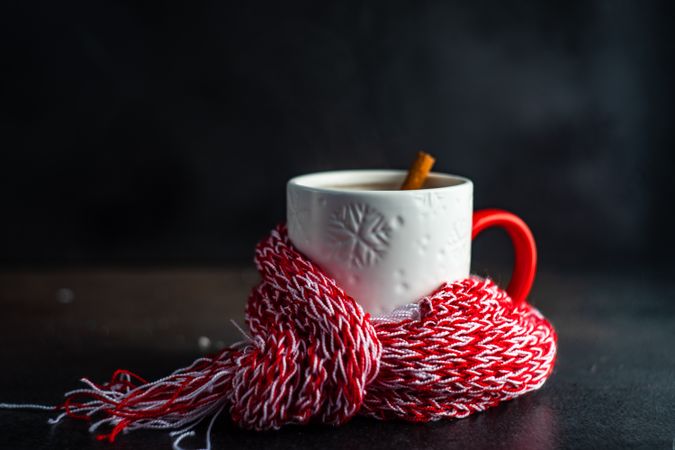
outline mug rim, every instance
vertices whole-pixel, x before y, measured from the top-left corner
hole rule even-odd
[[[448,182],[452,184],[413,190],[400,190],[396,189],[384,190],[345,188],[339,186],[330,186],[320,185],[318,180],[344,177],[357,175],[365,178],[360,183],[373,182],[379,182],[369,178],[377,177],[381,180],[401,184],[407,174],[407,170],[387,169],[356,169],[354,170],[338,170],[314,172],[293,177],[287,183],[287,187],[297,187],[310,191],[331,193],[368,194],[389,196],[396,195],[408,195],[422,191],[436,192],[454,189],[473,184],[471,180],[462,176],[438,172],[430,172],[428,178],[440,182]],[[351,183],[359,184],[359,180]]]

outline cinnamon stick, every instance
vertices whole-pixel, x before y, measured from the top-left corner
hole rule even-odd
[[[401,190],[409,190],[420,189],[422,188],[429,173],[432,167],[435,162],[435,158],[423,151],[419,151],[408,172],[405,180],[401,187]]]

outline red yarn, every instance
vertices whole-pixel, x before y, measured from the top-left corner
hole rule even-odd
[[[165,378],[149,383],[127,371],[117,371],[110,382],[100,386],[83,379],[90,387],[68,393],[63,414],[77,418],[103,417],[91,426],[113,425],[112,433],[100,437],[112,440],[119,432],[142,428],[169,429],[185,428],[177,433],[181,440],[197,422],[226,408],[235,422],[242,427],[257,430],[274,429],[286,424],[324,423],[342,424],[358,413],[382,419],[395,418],[421,422],[448,417],[461,418],[541,387],[552,371],[556,354],[556,335],[552,326],[536,309],[524,303],[518,306],[494,282],[473,277],[439,287],[434,293],[388,317],[372,318],[318,266],[294,250],[282,225],[257,246],[255,260],[263,281],[251,292],[246,309],[250,338],[207,358],[203,358]]]

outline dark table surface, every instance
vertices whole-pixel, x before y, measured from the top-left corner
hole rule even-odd
[[[539,273],[531,299],[553,322],[559,333],[559,357],[553,376],[541,390],[466,419],[419,425],[358,418],[343,427],[288,427],[277,432],[257,433],[237,430],[223,416],[214,433],[214,448],[332,448],[405,449],[477,448],[496,449],[615,448],[675,449],[675,285],[663,276],[627,272],[613,275],[591,274],[580,276]],[[183,366],[199,355],[241,338],[230,317],[243,324],[243,306],[249,289],[258,279],[253,271],[236,269],[106,270],[0,273],[0,342],[0,402],[32,402],[56,404],[66,390],[76,387],[81,376],[104,381],[115,368],[127,368],[151,379]],[[45,424],[50,413],[23,411],[0,411],[0,449],[169,449],[171,439],[163,432],[137,432],[122,436],[112,445],[94,440],[82,423],[65,422],[54,427]],[[196,447],[203,445],[202,433],[191,442]]]

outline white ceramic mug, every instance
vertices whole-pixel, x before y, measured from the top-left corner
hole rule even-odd
[[[515,301],[522,301],[528,294],[533,280],[536,263],[536,251],[530,229],[517,217],[500,210],[487,210],[473,214],[473,183],[464,177],[431,172],[423,190],[398,190],[406,174],[403,170],[353,170],[317,173],[292,178],[287,185],[287,221],[289,237],[294,246],[334,278],[340,286],[371,314],[382,315],[431,293],[444,282],[451,282],[470,276],[471,238],[486,227],[495,226],[505,227],[516,247],[516,263],[509,290]]]

